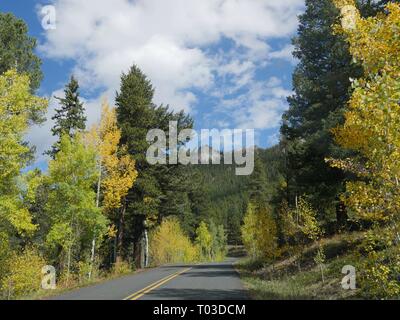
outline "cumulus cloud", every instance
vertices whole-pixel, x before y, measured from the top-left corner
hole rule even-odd
[[[74,61],[73,73],[78,77],[83,90],[90,92],[107,91],[110,101],[119,86],[121,72],[126,72],[133,63],[137,64],[151,80],[156,89],[155,103],[169,104],[174,110],[183,110],[194,113],[202,110],[197,110],[198,97],[195,92],[201,92],[219,99],[221,108],[225,108],[233,98],[232,104],[241,102],[235,114],[237,124],[262,128],[274,126],[282,107],[282,96],[287,92],[280,86],[268,87],[267,83],[260,83],[255,80],[255,73],[258,67],[273,59],[289,59],[290,45],[277,50],[271,49],[270,41],[277,38],[289,38],[297,28],[297,16],[304,6],[303,0],[282,0],[278,1],[266,0],[253,1],[243,0],[135,0],[51,0],[57,11],[57,21],[56,30],[47,30],[39,49],[46,57],[58,60]],[[244,96],[232,98],[227,96],[235,94],[246,87],[248,91]],[[227,39],[233,44],[229,49],[218,44]],[[268,89],[268,94],[254,96],[259,89]],[[30,136],[37,135],[39,131],[34,129]]]
[[[276,77],[272,77],[265,81],[261,81],[253,80],[248,83],[247,90],[231,99],[222,99],[220,103],[216,108],[222,110],[226,109],[226,114],[230,114],[231,120],[235,123],[237,127],[245,129],[269,129],[276,128],[279,126],[282,113],[287,109],[286,97],[292,94],[292,92],[283,88],[281,80]]]

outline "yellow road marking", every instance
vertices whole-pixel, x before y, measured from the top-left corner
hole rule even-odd
[[[174,275],[180,271],[178,271],[172,274],[173,275],[168,275],[165,277],[147,286],[125,298],[124,299],[124,300],[128,300],[134,296],[144,291],[168,278]]]
[[[168,282],[193,268],[191,267],[174,273],[165,277],[146,287],[132,294],[124,299],[125,300],[136,300],[155,289]]]

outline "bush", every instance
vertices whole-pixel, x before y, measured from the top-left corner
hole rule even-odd
[[[132,272],[132,268],[131,268],[129,263],[125,261],[121,260],[114,263],[112,270],[112,274],[115,275],[122,275],[127,274]]]
[[[3,293],[8,299],[21,297],[32,293],[40,289],[42,277],[41,269],[46,265],[45,260],[40,256],[36,249],[32,248],[27,248],[19,254],[15,253],[11,254],[9,261],[9,273],[2,280],[1,285]]]
[[[152,264],[157,265],[182,262],[187,263],[197,261],[199,257],[199,251],[197,247],[193,245],[188,237],[184,233],[177,218],[173,217],[164,220],[154,231],[150,236],[150,255],[152,260]]]

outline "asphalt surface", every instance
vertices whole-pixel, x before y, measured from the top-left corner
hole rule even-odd
[[[51,299],[56,300],[245,300],[249,298],[233,266],[235,258],[230,258],[223,263],[212,263],[193,265],[176,265],[159,267],[87,287],[71,291]]]

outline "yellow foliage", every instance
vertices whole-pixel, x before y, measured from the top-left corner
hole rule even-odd
[[[6,277],[2,278],[1,286],[4,293],[10,298],[17,298],[34,292],[40,289],[42,277],[41,269],[46,265],[45,261],[38,253],[35,249],[27,248],[21,254],[13,253],[9,260],[9,271]]]
[[[323,235],[323,231],[319,225],[317,219],[317,213],[312,207],[310,203],[303,197],[299,197],[297,203],[296,208],[290,209],[287,203],[283,203],[281,208],[282,230],[284,234],[287,239],[296,237],[299,233],[303,235],[308,239],[314,241],[319,240],[322,235]]]
[[[150,235],[150,256],[154,265],[160,265],[170,263],[184,262],[186,263],[198,261],[199,256],[199,248],[193,245],[188,237],[184,233],[181,227],[178,219],[174,217],[171,217],[164,220]]]
[[[241,229],[243,243],[247,251],[253,259],[261,258],[262,259],[270,259],[275,257],[278,255],[277,240],[277,229],[276,224],[268,208],[260,207],[250,203],[248,206],[247,212],[244,218],[244,223]]]
[[[303,197],[299,197],[297,208],[295,210],[298,215],[299,219],[299,227],[303,234],[307,236],[311,240],[315,241],[319,239],[322,234],[322,231],[320,227],[316,218],[317,213],[307,201]]]
[[[121,260],[117,260],[114,264],[112,270],[112,274],[115,275],[122,275],[127,274],[132,272],[132,268],[130,266],[128,262]]]
[[[101,169],[103,177],[101,181],[101,185],[104,197],[103,206],[106,210],[109,210],[122,207],[121,201],[127,194],[136,179],[138,174],[135,168],[135,163],[131,156],[126,154],[125,149],[119,146],[121,136],[121,132],[117,125],[117,122],[115,109],[109,107],[108,103],[105,100],[103,103],[101,120],[99,125],[94,125],[88,133],[86,137],[87,142],[92,145],[97,149],[99,157],[99,165]]]
[[[385,11],[373,17],[362,18],[357,11],[354,28],[348,28],[342,20],[342,28],[336,26],[336,31],[345,35],[355,61],[361,64],[364,70],[364,78],[353,81],[353,93],[346,112],[344,125],[334,131],[336,140],[341,146],[355,151],[359,154],[352,159],[340,160],[328,159],[332,166],[353,172],[359,177],[361,181],[347,182],[346,192],[342,197],[343,202],[354,211],[359,219],[375,222],[375,228],[367,234],[367,240],[364,246],[368,256],[367,262],[363,269],[364,288],[373,297],[398,297],[400,290],[398,282],[399,266],[398,242],[400,213],[400,190],[399,186],[400,168],[400,41],[399,33],[400,19],[400,3],[388,3]],[[343,14],[343,20],[350,19],[350,12],[342,9],[353,1],[333,0]],[[389,251],[397,252],[388,258]]]
[[[29,147],[23,143],[23,139],[29,127],[32,115],[45,112],[48,104],[47,100],[35,96],[31,94],[29,77],[26,75],[18,75],[14,69],[6,72],[0,76],[0,186],[0,225],[9,229],[9,225],[19,233],[32,233],[37,228],[32,223],[30,213],[23,206],[15,178],[19,176],[22,169],[27,163],[27,157],[24,155],[29,151]]]
[[[400,174],[400,131],[398,130],[400,122],[400,40],[399,34],[400,16],[400,5],[392,3],[387,5],[387,13],[381,13],[374,17],[364,19],[360,17],[356,20],[356,29],[337,29],[347,37],[352,55],[363,67],[365,74],[364,78],[354,81],[353,85],[354,91],[349,103],[344,126],[334,130],[335,140],[343,147],[359,152],[360,156],[352,159],[327,159],[332,166],[355,173],[361,178],[366,178],[368,182],[351,182],[347,184],[347,191],[343,199],[346,205],[354,210],[360,219],[378,221],[390,221],[399,212],[400,206],[399,178]],[[334,0],[335,4],[341,9],[351,1],[342,1]]]

